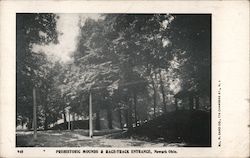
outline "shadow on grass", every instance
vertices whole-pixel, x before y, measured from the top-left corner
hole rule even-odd
[[[93,139],[89,138],[88,136],[88,132],[84,130],[77,130],[75,131],[38,131],[37,138],[38,139],[34,141],[32,132],[28,131],[26,132],[17,132],[16,137],[16,147],[110,147],[113,145],[106,145],[106,144],[102,142],[102,136],[98,136],[109,132],[110,131],[98,131]]]

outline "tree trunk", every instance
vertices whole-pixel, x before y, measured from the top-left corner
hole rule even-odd
[[[27,129],[30,130],[32,129],[33,125],[33,118],[31,117],[29,117],[27,123]]]
[[[70,110],[68,113],[68,130],[70,130],[71,123],[70,122]]]
[[[135,124],[137,127],[137,119],[138,121],[137,114],[137,95],[135,91],[134,93],[133,99],[134,103],[134,108],[135,120]]]
[[[23,127],[24,123],[23,119],[21,119],[21,124],[23,130],[24,128]]]
[[[46,91],[38,91],[41,93],[38,93],[40,97],[38,97],[39,99],[40,104],[43,105],[44,115],[44,122],[43,124],[44,130],[48,130],[48,123],[49,125],[48,118],[49,111],[48,108],[48,94],[49,94],[48,90],[44,90]]]
[[[122,119],[122,115],[120,107],[118,110],[118,114],[120,126],[121,129],[123,129]]]
[[[44,130],[48,130],[48,122],[47,118],[48,114],[47,116],[48,112],[47,104],[45,101],[44,108],[44,120],[45,118],[44,123]]]
[[[95,127],[96,130],[100,130],[100,112],[99,107],[97,107],[96,114],[96,121],[95,124],[96,122]]]
[[[74,126],[75,118],[75,113],[72,113],[72,117],[71,128],[72,132],[74,130]]]
[[[92,138],[93,138],[93,114],[92,111],[93,113],[92,109],[93,111],[92,107],[93,109],[92,102],[92,93],[90,90],[89,97],[89,137]]]
[[[129,104],[128,113],[128,130],[131,130],[133,128],[132,121],[132,108],[131,104]]]
[[[193,96],[191,94],[189,97],[189,109],[192,110],[193,110]]]
[[[35,141],[37,138],[37,104],[36,97],[37,99],[36,94],[36,90],[34,86],[33,89],[33,127],[34,133],[33,137]]]
[[[110,105],[108,105],[107,114],[108,123],[108,127],[109,129],[113,129],[112,122],[112,114],[111,110]]]
[[[64,123],[65,129],[67,129],[67,124],[66,115],[65,108],[63,111]]]
[[[132,130],[133,129],[132,120],[132,104],[129,98],[130,97],[127,97],[128,111],[128,117],[127,115],[128,119],[128,130]]]
[[[163,101],[163,110],[165,114],[167,112],[166,107],[166,103],[165,94],[164,87],[162,79],[161,70],[159,70],[160,84],[161,90]]]
[[[176,97],[175,100],[176,112],[178,109],[178,101]]]
[[[125,112],[125,120],[127,128],[128,128],[129,121],[128,116],[128,109],[126,109]]]
[[[197,111],[200,107],[199,106],[199,97],[198,95],[195,99],[196,109]]]
[[[101,102],[98,102],[97,104],[96,111],[96,115],[95,128],[96,130],[100,130],[100,106]]]
[[[153,108],[154,110],[153,117],[156,118],[156,103],[157,105],[156,100],[156,95],[157,91],[156,93],[156,88],[154,80],[152,76],[150,75],[152,81],[153,91]]]
[[[48,130],[48,123],[47,118],[47,114],[45,114],[44,129],[44,130]]]

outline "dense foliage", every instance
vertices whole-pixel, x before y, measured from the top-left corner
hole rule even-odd
[[[93,93],[93,108],[95,115],[95,129],[101,129],[100,120],[104,110],[109,129],[116,125],[122,129],[125,123],[129,130],[147,120],[152,119],[169,111],[178,110],[181,106],[185,109],[185,99],[189,98],[189,110],[197,109],[204,110],[210,110],[210,59],[211,55],[210,28],[211,19],[209,15],[181,15],[159,14],[103,14],[99,20],[87,19],[81,27],[77,40],[77,48],[71,57],[74,61],[70,63],[50,61],[44,53],[33,53],[31,48],[33,43],[44,45],[52,42],[57,43],[58,32],[56,30],[57,15],[53,14],[17,14],[17,120],[26,123],[31,123],[32,117],[32,88],[36,87],[38,92],[39,108],[39,118],[40,126],[46,129],[63,117],[66,123],[66,110],[72,115],[73,119],[81,117],[88,118],[88,111],[89,93]]]

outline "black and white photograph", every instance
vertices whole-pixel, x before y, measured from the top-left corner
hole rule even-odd
[[[237,157],[242,158],[249,157],[249,116],[249,58],[250,24],[249,12],[250,2],[246,0],[185,1],[181,0],[157,1],[131,0],[127,1],[103,0],[90,1],[86,0],[77,1],[71,0],[46,1],[26,0],[15,1],[7,0],[0,2],[0,157],[12,158],[17,157],[71,157],[120,158],[187,157],[214,158]]]
[[[212,128],[211,123],[211,59],[212,15],[208,14],[146,13],[148,14],[102,13],[16,13],[16,147],[137,147],[211,147]]]

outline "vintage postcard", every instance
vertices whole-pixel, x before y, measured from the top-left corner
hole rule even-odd
[[[0,1],[1,65],[1,78],[0,153],[0,157],[185,157],[249,157],[249,1],[90,1]]]

